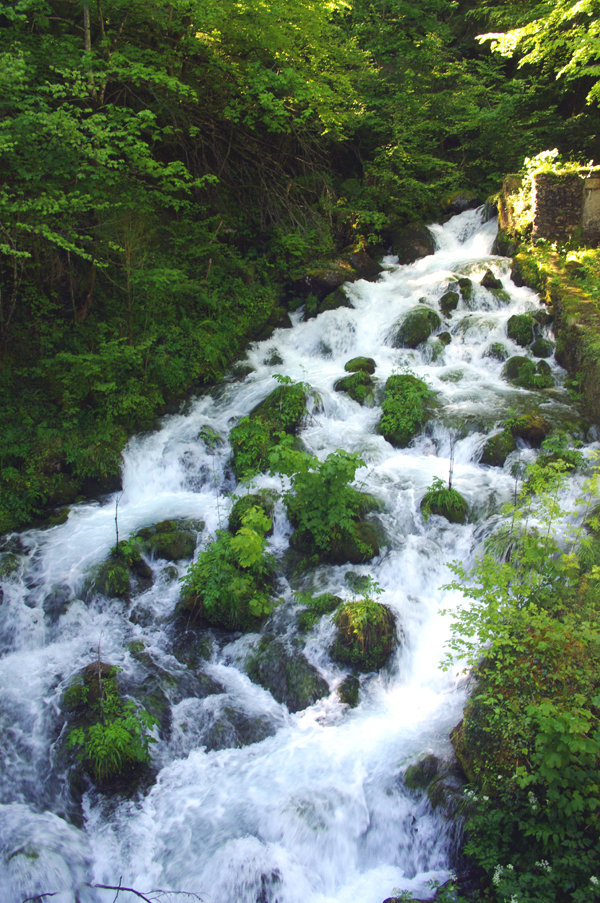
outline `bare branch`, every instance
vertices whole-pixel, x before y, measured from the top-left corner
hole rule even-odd
[[[39,894],[35,896],[27,898],[21,902],[24,903],[36,903],[36,901],[39,901],[46,897],[51,897],[57,895],[58,892],[47,892],[45,893]]]

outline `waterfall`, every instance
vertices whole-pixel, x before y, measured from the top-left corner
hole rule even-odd
[[[450,760],[449,732],[460,719],[467,692],[461,667],[444,672],[439,667],[450,632],[450,618],[439,613],[464,603],[459,592],[443,588],[453,578],[446,564],[457,559],[468,565],[515,487],[509,460],[503,469],[477,463],[489,432],[510,410],[535,403],[549,416],[567,417],[569,404],[558,365],[550,361],[559,388],[541,394],[514,388],[501,377],[502,362],[484,353],[492,342],[502,341],[513,355],[524,353],[505,336],[509,316],[540,307],[536,293],[510,282],[510,261],[490,254],[497,226],[478,211],[466,212],[433,229],[437,253],[405,267],[389,256],[378,283],[357,282],[345,288],[353,304],[303,322],[301,311],[293,315],[294,325],[248,351],[252,373],[241,380],[231,377],[163,422],[159,431],[133,438],[124,453],[123,490],[118,509],[120,537],[165,519],[188,518],[206,524],[198,542],[202,549],[226,522],[235,484],[229,469],[228,430],[276,387],[276,373],[309,383],[320,398],[300,432],[305,447],[320,458],[339,448],[360,453],[365,462],[356,479],[384,504],[380,519],[387,538],[378,558],[364,565],[322,565],[293,582],[289,574],[280,578],[277,591],[284,601],[273,614],[270,629],[297,643],[330,686],[329,695],[295,715],[247,677],[241,665],[260,637],[209,631],[208,657],[193,657],[187,645],[202,639],[176,636],[172,621],[187,563],[151,560],[153,584],[130,600],[84,597],[85,580],[115,543],[115,498],[76,505],[63,525],[10,537],[7,546],[18,565],[3,581],[0,614],[0,748],[4,767],[0,783],[0,883],[6,903],[16,903],[37,893],[55,892],[56,903],[113,901],[115,893],[91,888],[93,884],[192,891],[210,903],[381,903],[396,887],[422,898],[433,895],[431,881],[446,881],[454,854],[451,825],[423,794],[408,790],[402,778],[406,767],[428,753]],[[96,658],[100,644],[102,659],[119,667],[124,684],[146,687],[154,668],[177,689],[169,699],[168,723],[151,751],[157,780],[133,793],[108,798],[88,786],[78,810],[60,754],[63,694],[76,674]],[[354,710],[341,703],[336,690],[348,672],[327,654],[335,629],[328,615],[304,636],[296,632],[297,586],[350,598],[346,573],[371,574],[383,590],[380,600],[394,612],[402,636],[392,660],[381,672],[360,676],[360,703]],[[382,409],[362,406],[332,388],[349,357],[373,357],[381,387],[389,375],[407,369],[428,383],[441,402],[434,419],[408,449],[394,449],[376,430]],[[473,280],[473,297],[460,302],[446,326],[453,339],[436,357],[429,343],[412,350],[392,348],[388,336],[400,316],[422,302],[438,309],[439,298],[458,275]],[[424,522],[419,503],[434,476],[447,480],[453,443],[453,485],[468,501],[472,521],[463,527],[434,516]],[[292,530],[278,501],[268,548],[281,562]],[[489,267],[511,295],[508,304],[479,284]],[[219,433],[225,442],[210,449],[198,436],[205,426]],[[262,475],[255,486],[281,491],[281,478]],[[221,726],[244,717],[245,741],[234,723],[229,744]],[[513,455],[529,461],[534,453],[525,447]]]

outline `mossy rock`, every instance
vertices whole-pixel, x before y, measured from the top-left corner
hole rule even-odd
[[[543,278],[538,264],[532,255],[525,253],[519,253],[514,258],[511,273],[511,278],[514,284],[519,287],[526,286],[535,290],[542,290],[543,286]]]
[[[488,439],[484,445],[480,463],[484,465],[499,467],[503,466],[509,454],[517,449],[515,438],[509,430],[505,430]]]
[[[552,357],[554,353],[555,345],[552,341],[544,337],[540,337],[531,345],[530,350],[533,355],[537,358],[544,358],[544,359]]]
[[[303,710],[329,694],[329,686],[314,666],[310,664],[301,652],[290,649],[281,639],[271,636],[263,636],[256,651],[251,655],[246,664],[246,672],[251,680],[269,691],[276,700],[287,707],[291,713]]]
[[[253,408],[249,416],[251,421],[257,419],[272,425],[273,429],[293,434],[297,431],[306,413],[307,395],[298,386],[282,384],[275,389],[262,401]]]
[[[437,337],[438,341],[443,345],[446,346],[450,344],[452,340],[452,335],[446,331],[441,333]]]
[[[481,201],[479,195],[468,189],[457,189],[445,197],[442,201],[442,210],[447,214],[454,215],[459,214],[467,210],[473,209],[481,205]]]
[[[197,438],[204,443],[207,451],[211,453],[224,446],[225,444],[225,439],[218,432],[208,425],[204,425],[199,432]]]
[[[506,363],[502,371],[502,376],[514,385],[528,389],[543,389],[552,387],[555,383],[550,367],[545,361],[541,360],[536,363],[529,358],[518,356],[513,356]]]
[[[334,385],[334,391],[339,392],[345,392],[354,400],[360,404],[366,406],[373,406],[375,401],[373,392],[374,384],[370,374],[362,370],[358,370],[348,376],[337,380]]]
[[[432,489],[426,492],[421,502],[420,506],[423,513],[426,518],[431,514],[443,517],[451,523],[458,524],[465,524],[467,519],[468,505],[465,499],[457,490],[445,487],[438,489]]]
[[[411,374],[403,374],[390,376],[386,382],[386,397],[382,404],[382,416],[379,426],[379,433],[396,448],[405,448],[420,431],[431,415],[431,398],[432,394],[424,382]]]
[[[354,675],[348,675],[338,687],[337,690],[338,697],[342,703],[347,705],[351,708],[355,708],[358,704],[359,700],[360,683],[358,678]]]
[[[96,593],[112,598],[127,598],[131,592],[130,571],[126,564],[120,560],[110,559],[94,567],[91,578],[87,583],[85,593],[86,597]]]
[[[340,308],[352,308],[352,303],[342,288],[337,288],[323,299],[318,308],[318,313],[322,313],[326,311],[339,309]]]
[[[530,412],[512,421],[510,428],[512,435],[520,438],[527,442],[534,447],[540,447],[542,442],[551,433],[552,425],[544,416],[538,412]]]
[[[186,530],[158,531],[146,541],[145,545],[149,553],[158,558],[170,561],[176,561],[190,558],[194,555],[197,539],[196,534]]]
[[[0,579],[5,579],[16,573],[20,569],[23,558],[15,553],[11,552],[1,554],[0,559]]]
[[[273,367],[283,365],[283,360],[279,353],[275,348],[263,359],[263,363],[267,366]]]
[[[375,371],[376,365],[375,361],[371,358],[358,356],[348,361],[344,366],[344,370],[351,373],[362,371],[372,375]]]
[[[489,289],[502,289],[503,287],[501,280],[495,277],[490,269],[487,269],[480,283],[484,288]]]
[[[312,598],[307,602],[308,608],[299,615],[298,622],[298,626],[301,631],[305,632],[312,629],[316,622],[325,614],[329,614],[336,610],[343,602],[342,598],[330,593],[325,593]]]
[[[529,345],[534,341],[534,334],[537,323],[530,314],[518,314],[510,317],[507,323],[507,336],[523,348]]]
[[[441,327],[441,320],[436,311],[426,307],[418,307],[408,312],[399,324],[394,327],[391,344],[395,348],[409,348],[413,349],[428,339],[433,332]]]
[[[331,562],[337,564],[349,563],[354,564],[363,564],[379,554],[380,550],[380,532],[374,524],[366,521],[362,521],[355,524],[333,540],[325,557]]]
[[[531,315],[538,325],[543,327],[551,324],[554,318],[551,312],[546,309],[542,308],[532,312]]]
[[[200,596],[192,593],[183,596],[182,601],[183,609],[188,612],[197,625],[208,627],[217,627],[229,631],[254,632],[258,631],[264,622],[264,618],[255,616],[250,609],[250,602],[254,596],[253,589],[264,589],[260,587],[244,587],[243,592],[234,592],[235,586],[230,593],[224,592],[216,605],[207,610]]]
[[[243,527],[242,519],[252,507],[257,507],[263,511],[270,519],[273,515],[275,496],[269,489],[264,491],[239,497],[234,503],[229,515],[228,524],[228,528],[231,533],[235,534]],[[272,526],[266,535],[271,535],[273,531]]]
[[[492,358],[500,362],[504,362],[510,357],[510,353],[504,344],[500,342],[493,342],[484,350],[483,356],[486,357]]]
[[[439,300],[440,308],[445,317],[451,316],[451,312],[457,309],[460,298],[459,294],[454,291],[446,291]]]
[[[398,256],[399,263],[405,265],[432,254],[435,252],[435,241],[433,235],[423,223],[414,222],[392,231],[392,252]]]
[[[438,337],[435,337],[428,340],[424,347],[425,359],[430,362],[436,362],[442,357],[445,349],[445,345],[439,341]]]
[[[473,284],[470,278],[464,277],[460,277],[458,280],[458,285],[460,293],[462,297],[465,301],[470,301],[473,296]]]
[[[396,630],[394,615],[384,604],[367,599],[348,602],[336,612],[335,621],[338,633],[331,650],[332,659],[341,664],[350,665],[363,672],[378,670],[386,664],[396,644]]]
[[[504,289],[491,289],[490,291],[496,300],[500,303],[506,305],[511,303],[511,297],[508,291]]]
[[[492,254],[505,257],[514,257],[517,247],[517,242],[510,234],[500,229],[499,229],[492,247]]]
[[[441,764],[441,760],[434,755],[429,754],[416,763],[408,767],[404,774],[404,782],[407,788],[412,791],[424,791],[439,775]]]

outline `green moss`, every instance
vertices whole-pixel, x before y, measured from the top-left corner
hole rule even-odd
[[[98,593],[105,596],[115,598],[126,598],[130,592],[130,570],[124,562],[112,559],[95,567],[86,587],[86,595]]]
[[[489,357],[497,360],[501,362],[505,361],[509,358],[510,354],[508,350],[504,344],[500,342],[493,342],[484,350],[484,357]]]
[[[438,314],[433,310],[424,306],[410,310],[402,320],[399,326],[395,327],[392,337],[392,346],[396,348],[414,348],[426,341],[433,332],[441,327],[441,320]]]
[[[387,607],[368,598],[364,598],[359,600],[348,602],[337,611],[334,619],[338,630],[338,635],[331,650],[332,658],[339,663],[351,665],[364,672],[376,670],[384,666],[392,652],[396,642],[395,620],[392,614]]]
[[[309,594],[303,594],[298,597],[298,601],[307,606],[307,610],[303,611],[298,618],[298,625],[300,630],[305,632],[312,629],[315,624],[324,614],[328,614],[332,612],[341,605],[343,600],[339,597],[330,593],[327,593],[314,597]]]
[[[438,341],[442,342],[442,345],[446,346],[450,344],[452,340],[451,334],[448,332],[441,332],[437,337]]]
[[[510,430],[513,436],[519,437],[526,441],[533,446],[539,447],[543,441],[549,434],[552,428],[550,423],[543,415],[536,411],[522,415],[510,422]]]
[[[354,675],[348,675],[338,687],[337,691],[340,701],[352,708],[357,707],[359,700],[360,683],[358,678]]]
[[[421,502],[421,510],[426,520],[432,514],[443,517],[452,523],[465,524],[467,517],[468,505],[463,496],[456,490],[448,487],[438,478],[434,478],[434,482],[425,494]]]
[[[386,382],[386,397],[382,404],[382,416],[379,426],[379,430],[386,440],[396,447],[403,448],[418,434],[430,415],[430,409],[429,404],[433,395],[425,383],[411,374],[390,376]]]
[[[517,447],[515,439],[511,432],[505,428],[505,430],[491,437],[485,443],[480,461],[481,464],[498,467],[502,467],[510,453],[516,450]]]
[[[304,655],[298,651],[290,648],[279,638],[263,636],[256,651],[246,663],[246,671],[251,680],[268,690],[277,701],[287,706],[291,713],[300,711],[329,694],[329,686],[314,666],[310,664]]]
[[[541,337],[532,344],[530,350],[533,355],[538,358],[548,358],[552,357],[554,353],[555,345],[551,340]]]
[[[439,300],[440,308],[445,317],[451,316],[451,312],[457,309],[459,298],[459,294],[454,291],[446,291]]]
[[[335,392],[346,392],[354,400],[362,405],[373,406],[374,402],[374,395],[373,391],[374,383],[369,373],[360,369],[350,375],[337,380],[334,385]]]
[[[529,345],[534,341],[534,333],[536,322],[530,314],[518,314],[510,317],[507,323],[507,334],[509,338],[522,347]]]
[[[364,357],[355,357],[347,362],[344,366],[345,371],[352,373],[358,371],[364,371],[367,373],[372,375],[375,371],[376,367],[376,363],[372,358]]]
[[[429,754],[418,762],[408,767],[404,774],[404,781],[408,789],[414,791],[421,791],[426,790],[439,774],[441,762],[436,756]]]
[[[458,280],[458,284],[460,293],[465,301],[470,301],[473,296],[473,284],[470,278],[464,277],[460,277]]]
[[[507,361],[502,371],[502,376],[515,385],[527,389],[544,389],[554,386],[554,379],[548,364],[544,361],[538,361],[537,364],[529,358],[518,356],[514,356]]]

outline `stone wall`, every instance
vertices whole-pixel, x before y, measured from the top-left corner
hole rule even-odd
[[[578,240],[593,246],[600,244],[600,174],[586,175],[587,170],[560,175],[553,173],[539,173],[534,176],[533,193],[533,239],[544,238],[551,241]],[[513,202],[522,184],[522,177],[512,174],[505,176],[499,204],[499,222],[501,230],[515,236],[520,230],[515,220]]]

